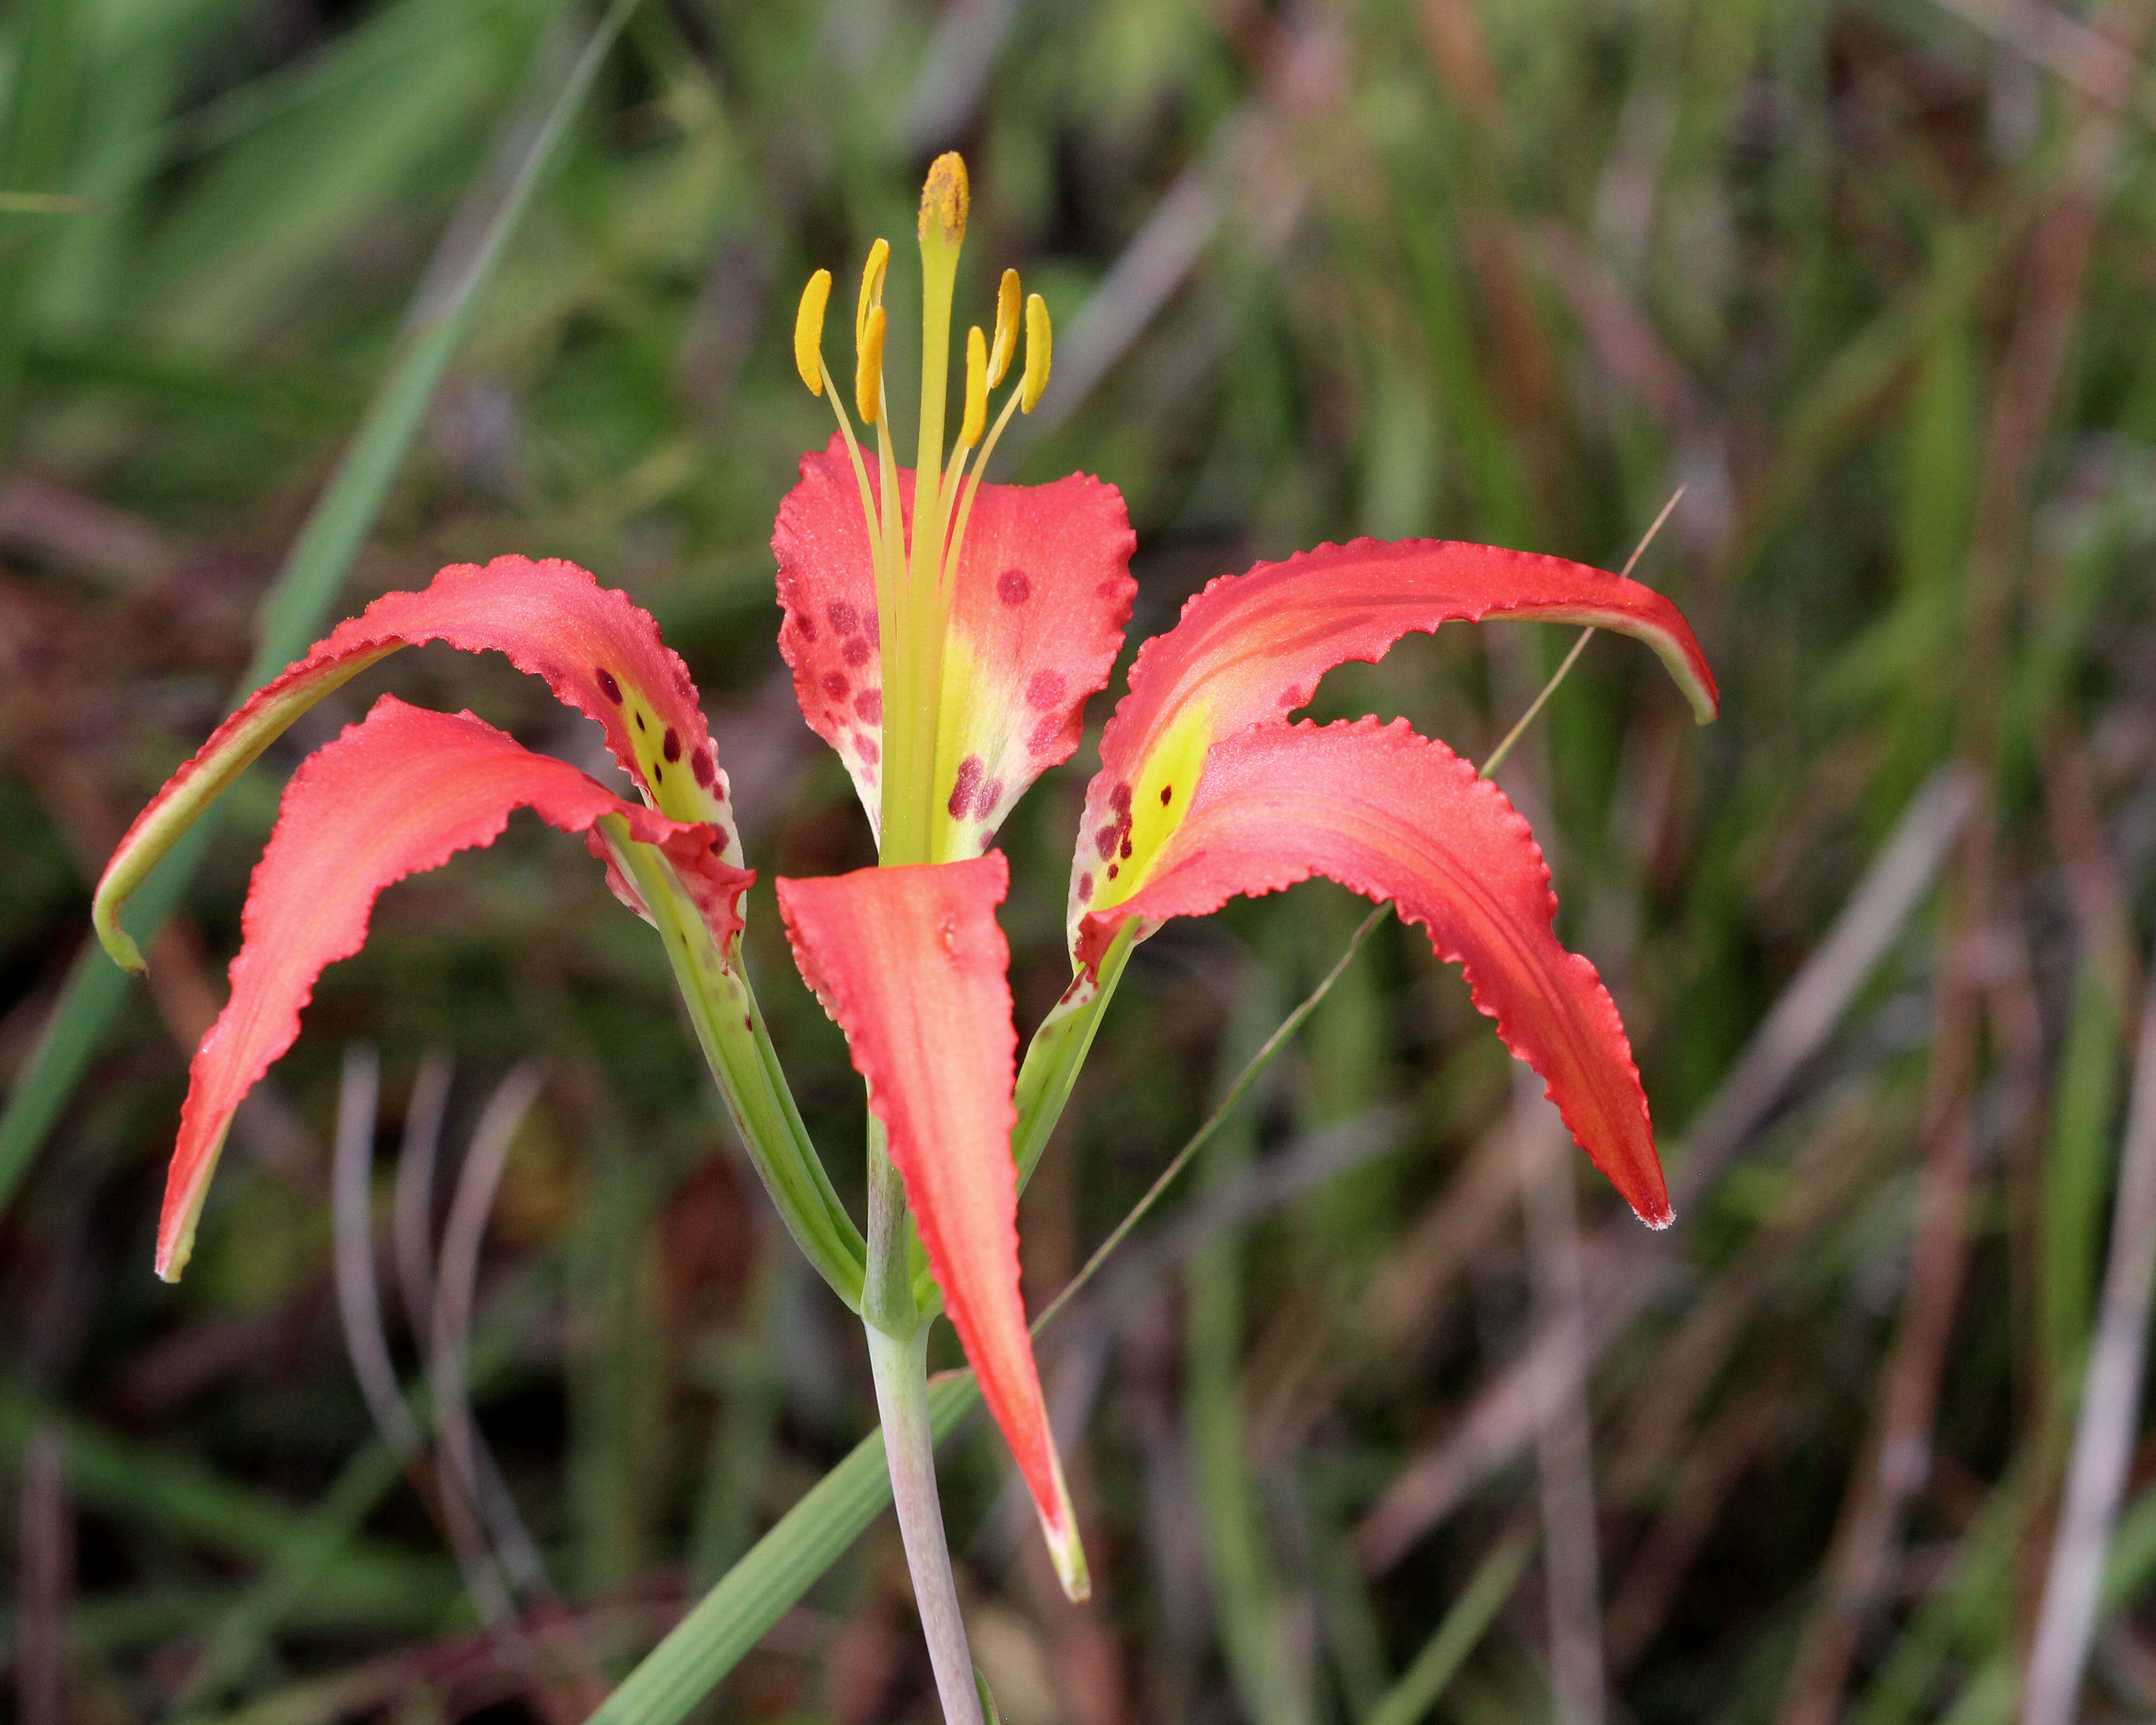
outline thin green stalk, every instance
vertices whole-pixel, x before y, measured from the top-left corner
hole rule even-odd
[[[1239,1101],[1281,1049],[1325,998],[1391,908],[1389,903],[1374,908],[1358,926],[1340,957],[1308,996],[1296,1007],[1250,1057],[1207,1119],[1164,1168],[1148,1189],[1035,1321],[1035,1332],[1044,1328],[1096,1274],[1108,1258],[1150,1211],[1231,1113]]]
[[[232,706],[299,655],[317,634],[469,329],[481,292],[490,281],[536,196],[600,66],[637,1],[615,0],[552,101],[476,250],[444,290],[429,273],[415,300],[415,315],[328,485],[311,513],[259,611],[259,643]],[[72,1096],[126,994],[126,978],[88,941],[71,968],[55,1008],[0,1113],[0,1213],[3,1213],[28,1165]],[[208,812],[137,893],[126,924],[144,945],[181,900],[210,841],[213,816]]]
[[[1527,1561],[1531,1543],[1525,1536],[1515,1535],[1487,1556],[1405,1673],[1363,1720],[1361,1725],[1421,1725],[1513,1591]]]
[[[936,1435],[931,1418],[926,1363],[929,1325],[918,1322],[909,1335],[895,1335],[872,1322],[864,1322],[896,1512],[906,1553],[922,1634],[929,1652],[947,1725],[983,1725],[948,1548],[935,1471]]]

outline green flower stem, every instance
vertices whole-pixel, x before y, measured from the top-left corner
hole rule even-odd
[[[748,1153],[790,1233],[810,1262],[851,1311],[861,1312],[867,1254],[864,1241],[835,1192],[807,1132],[773,1049],[756,1000],[742,971],[738,941],[731,955],[721,955],[706,924],[661,852],[630,838],[625,823],[611,815],[602,821],[610,854],[643,901],[660,936],[703,1053]]]
[[[920,1322],[908,1337],[896,1336],[868,1322],[865,1326],[895,1504],[924,1638],[927,1645],[947,1725],[983,1725],[947,1547],[935,1472],[933,1430],[925,1367],[928,1324]]]
[[[869,1218],[867,1269],[862,1312],[892,1492],[925,1640],[927,1644],[947,1725],[983,1725],[970,1653],[957,1602],[937,1483],[926,1369],[927,1343],[932,1319],[916,1307],[911,1270],[911,1235],[902,1182],[889,1155],[884,1125],[871,1114],[868,1144]]]
[[[1020,1189],[1029,1180],[1055,1131],[1136,942],[1138,922],[1134,918],[1125,921],[1102,957],[1091,995],[1075,1002],[1069,992],[1048,1014],[1030,1041],[1016,1082],[1017,1122],[1012,1141]]]

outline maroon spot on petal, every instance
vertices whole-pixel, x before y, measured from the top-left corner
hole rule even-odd
[[[1114,856],[1121,835],[1120,824],[1111,823],[1101,826],[1096,833],[1095,842],[1097,853],[1104,860]]]
[[[1047,755],[1055,745],[1065,737],[1067,727],[1065,719],[1060,715],[1050,714],[1040,720],[1028,737],[1027,748],[1029,754],[1038,757]]]
[[[1119,864],[1111,862],[1106,870],[1106,877],[1110,881],[1116,879],[1119,871]]]
[[[1065,682],[1062,675],[1052,670],[1045,670],[1035,673],[1029,682],[1025,696],[1028,705],[1038,710],[1055,706],[1064,697]]]
[[[644,732],[647,728],[645,719],[642,712],[639,711],[634,716],[635,725],[639,732]]]
[[[715,764],[709,749],[701,745],[690,753],[691,773],[700,786],[709,788],[715,780]]]
[[[857,742],[857,750],[865,763],[872,767],[880,762],[880,745],[874,738],[863,737]]]
[[[1283,710],[1291,709],[1304,704],[1308,697],[1305,691],[1291,685],[1282,691],[1277,700],[1277,706]]]
[[[1111,804],[1120,814],[1127,815],[1131,808],[1132,800],[1132,791],[1129,782],[1119,782],[1112,789],[1111,799]]]
[[[680,757],[682,747],[678,731],[674,726],[669,726],[665,734],[662,745],[662,751],[667,762],[678,762]]]
[[[867,639],[872,645],[880,645],[880,615],[873,610],[868,614],[865,621],[865,632]]]
[[[1096,591],[1096,597],[1104,599],[1117,599],[1123,596],[1122,583],[1117,578],[1111,578],[1097,583]]]
[[[600,667],[595,673],[595,678],[602,691],[610,702],[618,706],[622,704],[624,697],[619,681],[610,671]]]
[[[980,787],[973,805],[975,819],[987,820],[996,809],[1002,797],[1004,787],[1000,778],[988,780]]]
[[[1013,567],[1004,571],[998,578],[997,589],[1000,599],[1006,605],[1014,607],[1023,604],[1029,598],[1031,593],[1030,579],[1022,569]]]
[[[983,762],[978,755],[969,755],[962,761],[947,806],[948,814],[954,819],[964,819],[980,784],[984,769]]]
[[[1094,890],[1094,878],[1090,871],[1081,875],[1078,891],[1081,900],[1090,900]]]
[[[664,784],[665,765],[654,763],[653,776],[654,785]]]
[[[828,615],[832,628],[841,635],[853,634],[860,627],[859,615],[855,606],[848,601],[839,600],[833,603],[829,608]]]
[[[834,701],[844,700],[850,691],[851,685],[850,680],[843,673],[834,670],[825,673],[821,679],[822,686],[828,696]]]
[[[1164,785],[1160,793],[1160,803],[1164,807],[1170,803],[1173,795],[1173,787]]]
[[[876,689],[865,689],[856,696],[854,703],[855,711],[863,721],[871,723],[880,723],[882,710],[880,691]]]
[[[856,669],[865,665],[871,656],[873,649],[868,641],[858,634],[853,634],[846,639],[841,649],[841,656],[847,665]]]
[[[793,620],[795,627],[803,640],[812,644],[818,639],[819,632],[814,619],[804,610],[794,617]]]

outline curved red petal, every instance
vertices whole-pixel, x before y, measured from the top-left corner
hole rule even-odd
[[[841,876],[777,881],[778,901],[800,971],[847,1039],[854,1065],[865,1079],[952,1321],[1032,1495],[1068,1587],[1078,1538],[1044,1404],[1019,1291],[1015,1173],[1010,1147],[1016,1040],[1007,976],[1009,951],[993,913],[1008,891],[1008,866],[1000,851],[965,861],[865,870]]]
[[[277,824],[253,874],[243,914],[243,947],[230,967],[231,997],[196,1053],[161,1218],[156,1267],[167,1280],[177,1276],[191,1247],[195,1219],[234,1109],[297,1034],[300,1014],[324,967],[362,948],[375,898],[393,881],[440,865],[458,850],[492,844],[516,808],[529,807],[557,829],[588,833],[603,815],[621,816],[634,838],[662,848],[727,939],[739,927],[734,906],[753,876],[718,856],[709,826],[678,822],[619,798],[568,763],[535,754],[467,712],[454,716],[410,706],[385,694],[366,718],[304,761],[285,788]]]
[[[945,718],[938,752],[938,855],[949,859],[979,854],[1024,789],[1076,749],[1086,701],[1107,683],[1137,589],[1127,568],[1136,542],[1120,491],[1098,480],[1076,474],[1045,486],[982,485],[974,502],[955,577],[942,697]],[[857,481],[842,444],[836,438],[827,449],[803,457],[801,480],[782,503],[773,536],[780,599],[788,616],[779,638],[804,718],[840,754],[873,820],[878,817],[881,737],[881,672],[873,568]],[[901,506],[911,523],[913,475],[899,470]]]
[[[1143,866],[1187,803],[1191,784],[1209,747],[1248,726],[1281,720],[1312,698],[1322,675],[1343,661],[1377,662],[1405,633],[1430,632],[1450,621],[1504,619],[1573,622],[1630,634],[1651,644],[1683,688],[1700,720],[1712,718],[1719,698],[1710,669],[1686,623],[1673,604],[1651,589],[1608,572],[1564,559],[1457,542],[1357,540],[1345,546],[1323,546],[1240,575],[1217,578],[1189,600],[1173,629],[1142,644],[1129,675],[1128,691],[1109,721],[1101,740],[1102,767],[1088,788],[1070,895],[1071,931],[1114,874]],[[1185,800],[1170,808],[1171,789]]]
[[[445,567],[424,591],[388,593],[345,623],[249,698],[168,781],[131,826],[100,880],[95,913],[100,933],[123,963],[140,963],[116,922],[118,905],[210,801],[307,708],[369,665],[403,647],[439,640],[468,651],[501,651],[521,670],[543,678],[558,698],[603,724],[610,749],[660,811],[676,819],[716,826],[727,862],[742,860],[727,789],[686,665],[661,642],[656,622],[619,591],[603,588],[588,572],[567,562],[503,556],[486,564]]]
[[[1132,895],[1081,923],[1081,959],[1093,963],[1126,916],[1154,925],[1171,916],[1209,914],[1234,896],[1270,892],[1317,874],[1336,880],[1424,926],[1440,958],[1463,964],[1477,1008],[1492,1018],[1505,1044],[1542,1076],[1574,1137],[1650,1226],[1666,1226],[1671,1216],[1643,1092],[1620,1018],[1590,963],[1562,947],[1551,928],[1556,905],[1543,859],[1527,824],[1498,788],[1441,743],[1421,737],[1404,724],[1257,725],[1212,747],[1190,809]]]

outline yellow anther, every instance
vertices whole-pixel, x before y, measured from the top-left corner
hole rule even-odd
[[[963,416],[957,441],[960,449],[970,449],[978,443],[986,428],[988,386],[986,339],[979,326],[973,326],[968,336],[966,388]]]
[[[864,338],[860,345],[855,379],[856,407],[865,425],[875,425],[881,417],[882,360],[887,317],[884,309],[880,304],[869,310]]]
[[[1020,280],[1018,270],[1007,269],[1003,274],[998,289],[995,327],[987,377],[988,388],[999,386],[1009,369],[1016,350],[1021,311]]]
[[[925,244],[935,241],[954,249],[963,243],[969,211],[969,182],[963,159],[957,152],[945,152],[932,162],[925,182],[918,218],[918,239]]]
[[[1026,305],[1026,354],[1020,400],[1021,412],[1029,414],[1040,399],[1049,381],[1052,357],[1052,328],[1047,308],[1042,297],[1037,294],[1029,296]]]
[[[889,242],[880,237],[874,242],[865,263],[857,305],[855,330],[857,348],[865,342],[870,311],[881,305],[890,252]]]
[[[823,372],[820,352],[823,329],[833,280],[829,270],[819,269],[808,280],[798,305],[794,336],[794,353],[798,372],[812,395],[820,397],[823,391]]]

